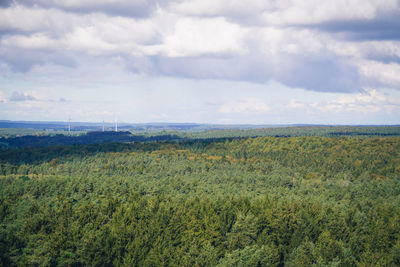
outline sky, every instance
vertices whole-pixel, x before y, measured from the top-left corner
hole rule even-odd
[[[85,121],[90,122],[115,121],[134,123],[153,122],[177,122],[238,124],[400,124],[400,0],[390,0],[162,0],[0,0],[0,119],[47,121]]]

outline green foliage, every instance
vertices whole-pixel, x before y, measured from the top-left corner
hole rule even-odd
[[[400,137],[363,138],[295,137],[286,138],[268,137],[228,140],[189,140],[182,142],[159,142],[124,144],[112,143],[108,144],[4,150],[0,154],[0,261],[3,266],[228,266],[400,266]]]
[[[225,257],[221,259],[219,264],[217,266],[223,267],[228,266],[233,266],[237,267],[242,266],[268,266],[272,267],[275,266],[279,266],[279,258],[278,251],[274,248],[269,247],[264,245],[260,247],[256,246],[246,246],[245,248],[236,250],[231,253],[228,253]]]

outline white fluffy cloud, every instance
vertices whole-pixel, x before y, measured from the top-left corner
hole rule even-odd
[[[76,25],[87,23],[93,15],[80,16],[76,14],[72,14],[56,9],[50,9],[34,7],[28,7],[21,5],[16,5],[6,8],[0,8],[0,30],[10,33],[13,31],[20,32],[51,32],[56,35],[61,35]]]
[[[106,52],[112,50],[119,53],[125,53],[129,52],[137,45],[150,43],[158,37],[157,26],[150,20],[141,20],[118,17],[112,17],[102,14],[92,14],[79,16],[75,14],[70,14],[59,10],[35,9],[31,9],[19,6],[0,11],[0,27],[6,31],[17,30],[17,34],[7,34],[3,37],[1,42],[3,47],[30,49],[42,49],[77,50],[90,54],[94,52],[98,53],[104,51]],[[29,21],[21,22],[17,17],[27,17]],[[30,33],[22,34],[20,31],[27,31]]]
[[[364,78],[373,82],[377,82],[380,84],[386,85],[391,87],[400,88],[400,64],[394,62],[386,63],[368,60],[363,60],[365,61],[360,62],[360,72]]]
[[[172,34],[164,36],[163,44],[159,46],[161,53],[171,57],[196,56],[211,54],[217,54],[221,55],[228,54],[235,54],[239,55],[246,52],[246,48],[243,43],[243,39],[245,32],[245,30],[234,24],[228,22],[223,18],[205,18],[201,19],[195,18],[182,18],[177,21]]]
[[[42,33],[36,33],[38,34],[26,35],[19,35],[21,34],[4,37],[1,41],[1,45],[4,47],[18,48],[25,49],[56,49],[58,46],[57,41],[48,37],[48,36]]]

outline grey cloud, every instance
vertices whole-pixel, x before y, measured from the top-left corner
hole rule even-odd
[[[30,70],[34,65],[41,65],[51,63],[67,67],[76,67],[76,62],[75,58],[72,53],[64,52],[57,52],[32,50],[12,49],[0,49],[0,55],[1,57],[0,62],[2,61],[8,63],[12,70],[18,72],[26,72]]]
[[[49,98],[51,99],[41,99],[42,102],[54,102],[63,103],[70,102],[70,101],[63,97],[61,97],[57,99]]]
[[[6,7],[10,6],[13,2],[13,0],[0,0],[0,7]]]
[[[36,98],[28,94],[20,92],[14,91],[11,96],[10,99],[10,101],[22,102],[23,101],[31,101],[36,100]]]
[[[372,20],[336,21],[332,21],[315,25],[308,25],[307,27],[329,32],[335,33],[338,37],[342,39],[363,41],[368,40],[400,40],[400,13],[396,16],[391,16],[387,18]]]
[[[69,102],[69,100],[63,97],[61,97],[57,99],[51,99],[53,98],[47,99],[43,99],[41,98],[39,99],[30,94],[25,92],[13,91],[9,99],[10,101],[17,102],[31,101],[48,102],[53,102],[64,103]],[[0,100],[1,102],[1,98]]]
[[[387,64],[394,63],[400,64],[400,55],[390,54],[386,54],[378,53],[373,51],[368,53],[365,56],[366,59],[375,61]]]
[[[331,58],[316,57],[312,58],[303,56],[285,56],[281,64],[273,64],[271,60],[259,54],[255,54],[251,57],[244,56],[227,58],[219,57],[183,57],[179,58],[153,57],[152,60],[155,69],[162,75],[179,76],[186,78],[199,79],[214,79],[245,80],[259,83],[263,83],[273,79],[290,86],[305,88],[311,90],[325,92],[349,92],[362,91],[362,85],[360,81],[357,68],[346,62],[339,59]]]
[[[82,13],[93,13],[98,12],[107,14],[112,15],[117,15],[122,16],[143,18],[147,17],[156,9],[157,5],[157,1],[153,0],[139,1],[133,1],[129,0],[123,1],[115,1],[114,3],[107,1],[105,3],[101,1],[94,2],[86,4],[85,1],[74,1],[72,2],[68,0],[61,1],[49,0],[15,0],[15,3],[31,7],[56,8],[67,11],[71,12]]]
[[[389,9],[385,8],[376,10],[376,15],[372,18],[367,18],[363,19],[357,18],[332,19],[327,21],[312,24],[288,25],[303,28],[313,29],[336,34],[336,37],[348,40],[357,40],[361,41],[370,40],[400,40],[400,8]]]
[[[254,82],[263,82],[267,81],[272,77],[268,66],[262,64],[256,60],[252,60],[248,58],[244,57],[221,58],[215,57],[180,57],[176,58],[158,57],[154,57],[153,61],[158,72],[163,75],[177,76],[194,79],[216,79],[239,80],[246,80]]]
[[[47,99],[43,100],[42,98],[42,101],[48,102],[52,102],[65,103],[70,102],[69,100],[63,97],[61,97],[57,99]]]
[[[287,59],[291,61],[291,66],[282,71],[277,73],[277,79],[290,86],[306,88],[312,88],[316,91],[327,92],[349,92],[362,91],[358,69],[350,64],[339,59],[319,58],[305,58],[301,57],[297,59]]]
[[[154,75],[156,75],[161,71],[157,70],[157,62],[159,57],[158,56],[148,57],[142,56],[139,56],[135,57],[124,57],[125,68],[130,71],[134,73],[144,73]]]

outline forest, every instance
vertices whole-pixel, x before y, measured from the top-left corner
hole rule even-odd
[[[179,133],[165,132],[149,135],[114,134],[106,135],[91,133],[81,137],[55,136],[36,139],[31,136],[2,138],[3,147],[0,151],[0,261],[2,266],[400,266],[400,144],[399,127],[335,127],[309,128],[294,127],[285,129],[229,130]],[[73,143],[67,140],[87,140]],[[53,143],[47,140],[62,140]]]

